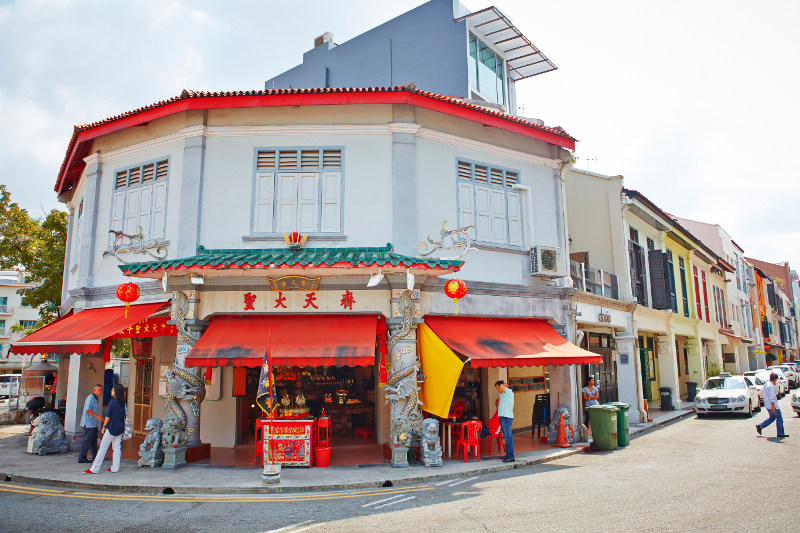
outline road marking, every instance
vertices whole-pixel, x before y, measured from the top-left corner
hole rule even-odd
[[[388,501],[405,496],[405,494],[399,494],[401,495],[394,496],[380,500],[362,505],[362,507],[367,507],[379,504]]]
[[[478,476],[474,476],[476,477],[473,477],[461,480],[453,483],[447,486],[451,487],[477,479],[478,479]]]
[[[414,499],[415,499],[415,496],[412,496],[405,498],[380,505],[375,507],[375,509],[377,509],[407,501]]]
[[[288,529],[305,525],[310,523],[314,521],[312,520],[309,520],[302,522],[285,526],[275,529],[264,532],[262,533],[277,533]],[[306,529],[308,528],[304,528],[302,529]]]
[[[319,524],[312,524],[312,525],[294,530],[292,533],[298,533],[302,531],[305,531],[312,528],[317,526]]]
[[[445,480],[435,484],[436,486],[440,486],[451,482],[454,480],[452,479],[449,479]]]
[[[433,490],[432,486],[422,485],[405,488],[391,488],[349,492],[339,492],[323,494],[234,497],[229,496],[217,498],[186,496],[145,495],[117,494],[106,495],[83,492],[67,493],[57,490],[10,485],[12,486],[0,486],[0,492],[68,498],[120,501],[139,501],[185,503],[236,503],[259,502],[275,502],[320,501],[326,500],[347,499],[369,496],[392,494],[403,492],[413,492]]]

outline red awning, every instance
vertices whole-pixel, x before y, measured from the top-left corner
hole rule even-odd
[[[87,309],[58,320],[13,343],[8,353],[23,354],[53,353],[66,354],[76,353],[87,355],[100,354],[104,340],[139,322],[165,306],[165,302],[132,305],[127,308],[123,306]]]
[[[425,316],[425,323],[453,350],[471,358],[471,367],[499,367],[561,365],[602,363],[602,356],[585,350],[569,342],[556,332],[545,320],[536,319],[464,317]]]
[[[269,338],[272,366],[369,366],[375,364],[376,338],[384,329],[382,317],[375,315],[331,315],[229,316],[213,316],[208,328],[186,357],[186,366],[214,366],[261,367]]]

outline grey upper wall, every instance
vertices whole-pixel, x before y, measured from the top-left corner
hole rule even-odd
[[[265,89],[392,86],[413,83],[422,90],[463,98],[469,97],[469,86],[467,26],[465,21],[454,22],[454,0],[432,0],[338,46],[326,43],[303,54],[303,63],[266,81]],[[323,33],[328,28],[321,28],[315,36]]]

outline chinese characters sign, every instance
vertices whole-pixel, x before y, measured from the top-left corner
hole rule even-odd
[[[177,331],[175,325],[167,324],[168,316],[161,317],[150,317],[142,320],[134,325],[127,328],[112,336],[111,338],[135,338],[165,336],[177,336]]]
[[[269,278],[270,287],[274,291],[299,290],[315,291],[319,289],[320,277],[310,278],[302,276],[284,276],[279,278]]]

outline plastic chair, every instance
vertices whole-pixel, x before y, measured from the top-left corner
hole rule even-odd
[[[466,406],[466,402],[464,400],[460,400],[455,403],[447,418],[451,420],[455,420],[462,417]]]
[[[468,421],[461,424],[461,437],[457,441],[457,450],[456,457],[459,453],[459,450],[463,445],[464,449],[464,462],[467,462],[468,451],[470,447],[474,447],[473,457],[480,461],[480,431],[483,423],[475,419],[474,421]]]
[[[488,455],[491,455],[492,439],[495,439],[498,451],[499,452],[505,452],[505,440],[502,434],[498,435],[491,435],[487,436],[487,443]]]

